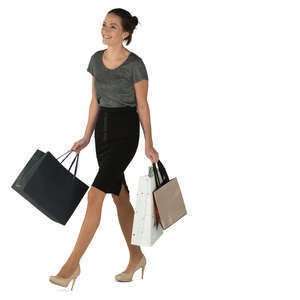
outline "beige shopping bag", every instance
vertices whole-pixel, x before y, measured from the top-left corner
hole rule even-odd
[[[153,195],[156,208],[155,207],[156,211],[159,216],[156,220],[156,224],[158,224],[158,220],[164,230],[169,227],[180,219],[187,214],[186,208],[184,202],[181,191],[178,181],[176,177],[170,180],[166,171],[163,165],[160,160],[157,162],[158,168],[157,170],[154,162],[153,165],[153,169],[155,177],[156,186],[156,190],[153,191]],[[158,171],[160,173],[161,181],[158,175]]]

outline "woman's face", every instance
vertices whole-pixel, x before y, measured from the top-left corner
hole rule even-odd
[[[104,44],[109,45],[116,45],[120,43],[122,43],[123,39],[127,37],[128,36],[128,32],[123,32],[123,29],[121,23],[121,19],[119,16],[112,14],[107,14],[103,22],[102,26],[101,31],[103,42]]]

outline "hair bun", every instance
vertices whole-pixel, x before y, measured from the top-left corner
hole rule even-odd
[[[131,21],[133,26],[135,27],[138,23],[138,18],[136,16],[132,16],[132,17]]]

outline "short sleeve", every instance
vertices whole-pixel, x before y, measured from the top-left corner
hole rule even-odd
[[[145,79],[146,80],[148,80],[148,75],[146,67],[142,59],[138,59],[134,64],[133,69],[133,83],[135,83]]]
[[[95,55],[92,55],[89,62],[87,69],[87,71],[93,75],[94,77],[94,62],[93,64],[94,58],[93,60],[94,56]]]

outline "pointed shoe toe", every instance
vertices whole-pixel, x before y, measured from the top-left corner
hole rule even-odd
[[[142,268],[142,271],[141,276],[143,280],[144,271],[146,263],[146,259],[144,255],[136,266],[134,270],[132,271],[127,273],[123,272],[120,273],[114,276],[117,281],[121,281],[126,282],[132,281],[132,278],[135,272],[140,268]]]
[[[54,284],[64,287],[67,287],[69,284],[71,280],[73,280],[71,289],[72,291],[75,281],[79,275],[80,273],[80,265],[78,265],[74,272],[70,277],[66,278],[61,277],[56,275],[50,275],[49,277],[49,281]]]
[[[125,282],[132,281],[132,277],[134,272],[130,273],[125,273],[123,272],[118,274],[115,277],[115,278],[118,282],[119,281]]]

